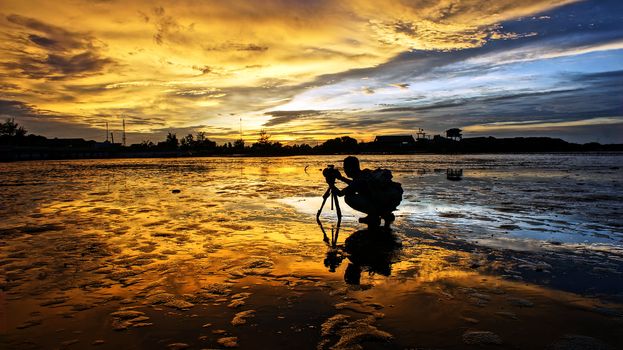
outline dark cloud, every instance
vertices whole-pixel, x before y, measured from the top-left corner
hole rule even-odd
[[[591,84],[596,85],[602,88],[612,88],[616,89],[621,87],[623,80],[623,70],[616,71],[611,71],[594,73],[582,74],[574,74],[572,73],[568,74],[571,80],[579,83],[586,84]]]
[[[34,34],[32,34],[27,37],[32,41],[32,42],[41,46],[48,47],[52,47],[57,46],[58,42],[56,40],[50,39],[46,37],[42,37]]]
[[[7,117],[27,116],[28,117],[36,115],[36,109],[30,105],[26,103],[20,101],[10,100],[0,100],[0,115]]]
[[[71,32],[60,27],[46,23],[36,19],[13,14],[6,17],[8,21],[24,29],[34,31],[25,35],[26,42],[32,42],[49,50],[56,51],[87,50],[93,49],[93,38],[86,34]]]
[[[65,75],[76,75],[93,72],[99,72],[108,64],[112,63],[112,60],[100,57],[91,52],[84,52],[82,53],[71,56],[49,55],[45,63],[50,67],[50,71],[53,72],[57,71]]]
[[[396,84],[391,84],[391,85],[404,90],[408,89],[410,86],[410,84],[406,83],[394,83]]]
[[[246,44],[248,45],[243,45],[236,49],[239,51],[264,51],[268,50],[268,47],[266,46],[262,46],[254,44]]]
[[[373,88],[369,87],[364,87],[361,89],[362,93],[369,95],[371,95],[375,93],[375,90]]]
[[[468,101],[460,99],[462,100],[442,101],[433,104],[421,106],[422,105],[414,106],[408,106],[385,108],[378,111],[380,112],[414,112],[432,110],[439,109],[443,109],[453,107],[459,107],[465,105]]]
[[[212,88],[181,88],[176,90],[169,93],[169,95],[181,97],[192,98],[201,98],[212,97],[217,98],[223,95],[218,89]]]
[[[6,68],[19,73],[25,76],[35,79],[40,79],[44,78],[52,80],[60,80],[72,78],[88,76],[102,72],[105,68],[113,63],[111,59],[98,56],[97,54],[88,51],[72,55],[49,54],[44,58],[39,59],[34,57],[22,56],[15,62],[6,62],[1,64]]]
[[[299,135],[303,136],[311,134],[334,135],[344,135],[345,130],[364,133],[368,133],[374,130],[381,130],[387,128],[393,128],[397,126],[404,126],[407,120],[415,122],[415,118],[405,118],[397,116],[389,118],[381,113],[367,112],[359,113],[354,118],[352,114],[342,110],[318,111],[280,111],[284,119],[278,121],[285,123],[291,120],[300,120],[304,119],[305,123],[301,125],[297,125],[296,130],[285,128],[271,128],[270,132],[275,135]],[[280,125],[282,123],[269,123],[264,124],[268,127]],[[298,119],[298,115],[304,116]]]
[[[163,45],[165,38],[171,38],[172,36],[171,34],[179,30],[180,26],[171,16],[167,16],[158,18],[155,24],[156,28],[156,32],[153,36],[154,40],[158,45]]]
[[[577,40],[581,40],[584,35],[593,37],[619,33],[621,29],[621,17],[620,15],[623,11],[623,2],[616,0],[600,0],[596,1],[584,1],[576,2],[544,12],[536,16],[522,18],[518,20],[508,21],[503,23],[504,30],[515,32],[537,32],[539,37],[531,39],[565,37],[572,43]]]
[[[0,91],[4,92],[5,93],[20,91],[20,87],[17,85],[12,83],[4,82],[0,82]]]
[[[398,21],[394,23],[394,29],[396,33],[400,33],[405,34],[411,36],[417,35],[417,31],[415,29],[414,24],[408,22],[402,21]]]
[[[177,19],[170,15],[166,15],[165,9],[161,6],[153,9],[154,17],[151,21],[154,24],[156,32],[152,36],[157,45],[162,45],[166,43],[181,44],[188,44],[193,40],[192,35],[194,28],[194,23],[187,26],[180,24]],[[146,21],[150,20],[147,16]]]
[[[213,68],[209,66],[205,65],[203,66],[192,66],[192,69],[199,71],[203,74],[208,74],[212,72],[213,72]]]
[[[100,73],[107,67],[115,63],[112,59],[101,56],[98,49],[94,43],[95,39],[86,34],[71,32],[57,26],[51,25],[38,20],[17,15],[9,15],[6,20],[20,27],[21,30],[16,30],[11,38],[13,42],[12,60],[1,63],[3,67],[15,74],[35,79],[60,80],[87,76]],[[27,49],[34,44],[39,50],[35,52]]]
[[[300,119],[319,116],[327,113],[323,111],[311,110],[295,110],[293,111],[269,111],[264,114],[269,115],[273,118],[263,125],[269,127],[291,122],[289,121]]]
[[[540,97],[552,97],[558,95],[562,95],[576,92],[580,89],[560,89],[562,90],[540,91],[536,92],[532,91],[524,92],[515,92],[504,94],[499,94],[491,96],[480,96],[476,97],[446,100],[437,101],[435,104],[411,106],[391,107],[378,110],[378,112],[418,112],[439,110],[448,109],[459,107],[465,107],[474,104],[482,105],[487,103],[501,101],[532,99]]]
[[[203,49],[207,51],[244,51],[260,53],[268,50],[270,48],[267,46],[251,43],[245,43],[227,42],[222,44],[214,45],[204,45]]]

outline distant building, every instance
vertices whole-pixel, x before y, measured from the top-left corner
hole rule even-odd
[[[416,142],[412,135],[389,135],[387,136],[376,136],[374,143],[380,146],[385,147],[404,147],[415,146]]]
[[[96,142],[91,140],[88,141],[81,138],[56,138],[48,140],[48,145],[54,147],[58,147],[89,148],[95,147]]]
[[[446,137],[450,139],[457,140],[461,140],[462,138],[462,130],[458,128],[452,128],[447,130],[446,131]]]

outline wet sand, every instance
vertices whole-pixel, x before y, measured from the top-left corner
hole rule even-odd
[[[363,157],[364,165],[389,167],[406,190],[393,232],[369,232],[356,222],[356,213],[346,210],[336,247],[326,246],[314,218],[325,185],[319,170],[342,157],[298,157],[259,159],[111,160],[11,163],[1,167],[2,191],[0,258],[1,286],[0,344],[6,349],[41,348],[236,348],[385,349],[402,348],[617,349],[623,342],[623,268],[621,206],[621,156],[565,161],[557,156],[524,156],[440,156]],[[449,167],[465,168],[463,181],[450,183],[440,170]],[[335,214],[327,209],[322,219],[329,234]]]

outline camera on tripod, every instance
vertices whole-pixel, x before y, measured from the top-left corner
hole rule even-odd
[[[342,214],[340,208],[338,196],[339,190],[335,186],[335,180],[341,176],[340,172],[331,164],[321,171],[328,185],[329,185],[322,197],[323,199],[322,203],[318,211],[317,210],[316,220],[323,233],[323,240],[328,243],[328,237],[320,220],[320,216],[323,208],[328,198],[330,198],[331,206],[332,211],[335,205],[337,217],[337,227],[334,233],[332,228],[332,246],[335,246],[340,227]]]
[[[331,184],[335,183],[335,180],[340,176],[340,172],[336,169],[335,168],[333,164],[329,164],[325,169],[323,169],[322,173],[326,180],[326,182]]]

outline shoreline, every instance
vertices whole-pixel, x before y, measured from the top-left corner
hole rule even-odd
[[[129,159],[180,159],[203,158],[231,158],[235,159],[244,158],[274,158],[340,156],[354,155],[359,156],[416,156],[423,155],[446,156],[461,156],[500,155],[591,155],[595,156],[604,155],[623,155],[623,151],[616,150],[614,151],[555,151],[531,152],[494,152],[450,153],[421,152],[407,153],[385,153],[379,152],[371,153],[338,153],[316,154],[265,155],[239,154],[233,154],[225,155],[221,154],[199,155],[193,154],[189,155],[175,154],[158,154],[142,155],[124,154],[117,156],[89,157],[42,158],[14,159],[10,160],[0,159],[0,163],[10,163],[34,161],[52,161],[75,160],[106,160]]]

